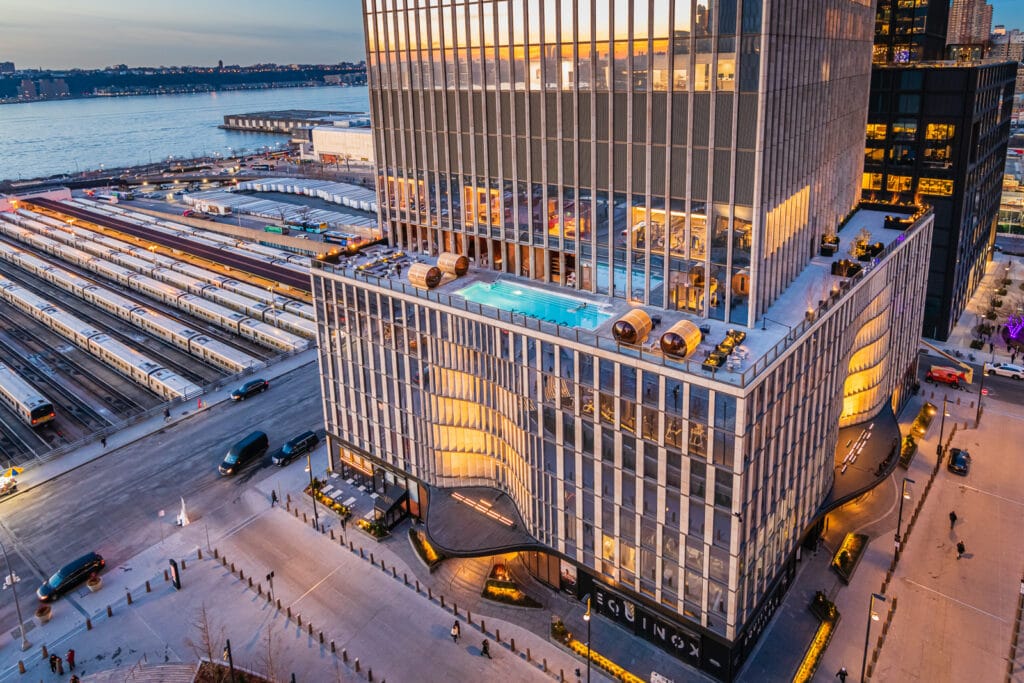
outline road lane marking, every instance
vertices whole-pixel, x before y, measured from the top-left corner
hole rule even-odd
[[[949,601],[970,609],[994,619],[995,620],[1005,624],[1009,624],[1009,619],[998,616],[952,597],[947,594],[941,592],[919,583],[908,578],[902,578],[904,582],[915,586],[940,596]]]
[[[1005,502],[1020,506],[1024,506],[1024,501],[1008,498],[1004,496],[986,491],[974,486],[966,484],[957,484],[958,487],[976,492],[988,496],[996,498]]]

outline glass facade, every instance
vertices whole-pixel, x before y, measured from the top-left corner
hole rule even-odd
[[[365,8],[372,118],[392,124],[376,133],[380,203],[395,244],[419,252],[457,251],[492,269],[580,290],[750,326],[809,260],[812,244],[856,204],[867,77],[870,67],[871,5],[861,0],[791,0],[768,11],[761,0],[656,0],[642,3],[629,0],[491,0],[485,1],[367,0]],[[810,18],[821,11],[831,18],[825,23]]]

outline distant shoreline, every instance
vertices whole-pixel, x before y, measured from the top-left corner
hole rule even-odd
[[[0,105],[54,102],[88,99],[176,95],[205,94],[209,93],[266,90],[292,88],[336,88],[365,87],[365,84],[338,84],[318,82],[282,82],[262,84],[243,84],[220,86],[184,86],[172,89],[162,89],[157,91],[143,92],[94,93],[48,98],[23,99],[19,98],[0,98]]]

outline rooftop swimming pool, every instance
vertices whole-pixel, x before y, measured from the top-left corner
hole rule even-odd
[[[491,283],[477,282],[454,293],[469,301],[536,318],[561,325],[593,330],[611,317],[610,313],[602,312],[596,305],[573,297],[563,296],[527,286],[499,281]]]

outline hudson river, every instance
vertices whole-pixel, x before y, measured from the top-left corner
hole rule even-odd
[[[218,152],[224,155],[287,143],[287,136],[221,130],[224,115],[290,109],[330,110],[368,112],[368,91],[366,87],[315,87],[154,96],[106,97],[0,105],[0,179],[30,178],[99,169],[158,162],[169,157],[194,157]]]

